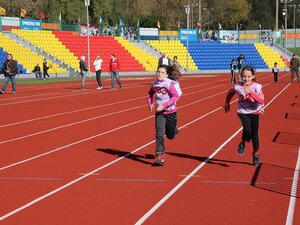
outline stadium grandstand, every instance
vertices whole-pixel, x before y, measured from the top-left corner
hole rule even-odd
[[[2,66],[9,51],[13,55],[15,60],[17,60],[19,73],[26,74],[30,73],[36,64],[41,64],[45,57],[50,63],[50,68],[49,73],[64,74],[78,73],[79,69],[79,60],[82,55],[88,58],[88,52],[90,55],[90,71],[94,73],[93,61],[98,55],[103,59],[102,72],[109,72],[109,68],[110,54],[115,54],[121,63],[120,68],[120,72],[152,72],[156,70],[158,59],[162,54],[166,54],[171,60],[176,55],[182,69],[186,69],[197,72],[206,71],[229,70],[229,66],[232,59],[236,59],[242,53],[245,57],[245,63],[252,66],[257,69],[266,70],[270,70],[276,61],[280,69],[289,66],[286,64],[291,54],[276,43],[272,44],[259,40],[259,34],[240,34],[241,40],[228,43],[221,39],[214,40],[201,37],[191,37],[188,43],[184,34],[184,28],[178,31],[168,32],[158,32],[159,28],[144,28],[138,38],[134,40],[121,35],[120,37],[115,36],[95,35],[88,36],[76,31],[57,31],[38,29],[24,29],[12,26],[11,29],[3,30],[0,34],[1,45],[0,48],[0,66]],[[159,34],[168,34],[172,33],[172,40]],[[249,44],[247,38],[253,41]],[[88,38],[89,40],[89,51],[88,48]]]

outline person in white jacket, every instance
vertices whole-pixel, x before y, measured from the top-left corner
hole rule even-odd
[[[99,54],[96,58],[96,59],[93,64],[95,68],[96,74],[96,78],[98,85],[97,90],[99,90],[103,88],[101,80],[101,70],[103,61],[100,57]]]

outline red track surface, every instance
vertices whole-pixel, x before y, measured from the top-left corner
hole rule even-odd
[[[60,225],[133,224],[144,221],[145,224],[205,224],[270,225],[286,223],[291,199],[295,200],[293,219],[293,224],[300,224],[299,180],[295,198],[291,198],[292,184],[300,146],[300,95],[298,83],[289,84],[290,75],[281,73],[280,83],[272,84],[272,77],[267,74],[258,75],[264,91],[267,106],[260,125],[261,157],[262,164],[258,167],[252,166],[251,145],[247,146],[245,156],[239,157],[235,152],[242,133],[236,133],[241,126],[236,114],[236,101],[232,105],[232,111],[226,115],[222,108],[226,91],[230,88],[228,75],[182,78],[181,84],[184,94],[178,103],[180,133],[174,141],[166,141],[166,163],[164,167],[153,167],[154,139],[154,117],[147,109],[145,96],[152,82],[152,78],[140,79],[123,79],[124,86],[122,90],[110,91],[108,80],[103,82],[107,88],[96,92],[96,83],[93,79],[87,82],[88,89],[84,91],[79,90],[80,83],[52,84],[25,86],[18,85],[18,95],[6,94],[0,98],[1,113],[0,126],[0,224],[15,225]]]

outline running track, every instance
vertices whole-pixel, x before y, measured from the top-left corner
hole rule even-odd
[[[266,101],[265,114],[261,116],[260,135],[262,164],[258,167],[251,166],[251,145],[247,145],[245,155],[239,158],[235,151],[241,136],[241,126],[236,114],[236,102],[232,102],[232,108],[230,114],[225,114],[222,107],[225,94],[231,86],[228,82],[229,75],[185,77],[181,79],[181,86],[184,93],[178,104],[180,134],[172,141],[166,141],[166,163],[164,167],[153,167],[154,151],[154,116],[147,109],[145,96],[154,78],[123,79],[124,86],[122,90],[113,91],[107,88],[100,91],[95,91],[95,80],[88,80],[86,91],[79,90],[79,82],[37,85],[18,85],[18,95],[6,94],[0,98],[1,113],[0,126],[0,225],[41,225],[152,224],[239,224],[271,224],[300,224],[299,182],[300,148],[300,95],[298,83],[289,84],[290,75],[282,73],[278,84],[273,84],[271,74],[258,74],[258,80],[263,84]],[[109,87],[109,81],[104,81],[105,86]]]

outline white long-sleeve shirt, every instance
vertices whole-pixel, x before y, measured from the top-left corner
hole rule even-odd
[[[102,59],[96,59],[93,64],[95,68],[95,71],[101,70],[103,61]]]

